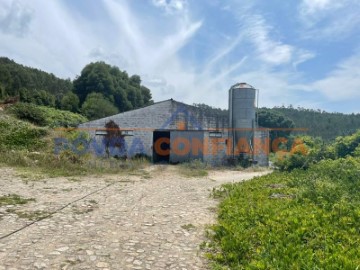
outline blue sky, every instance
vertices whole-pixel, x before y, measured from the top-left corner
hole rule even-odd
[[[188,103],[204,103],[217,107],[227,108],[227,90],[236,82],[246,82],[260,90],[260,105],[266,107],[289,105],[349,113],[360,113],[360,0],[255,0],[251,1],[239,0],[53,0],[2,0],[0,4],[0,54],[23,64],[51,72],[60,77],[74,79],[88,62],[103,60],[131,74],[140,74],[144,84],[151,89],[155,101],[171,98]]]

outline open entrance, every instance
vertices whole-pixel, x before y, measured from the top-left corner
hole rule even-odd
[[[153,162],[156,163],[169,163],[170,159],[170,131],[154,131],[153,134]]]

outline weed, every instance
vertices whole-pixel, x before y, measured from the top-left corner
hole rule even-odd
[[[208,172],[209,166],[205,163],[199,160],[195,160],[190,162],[180,164],[179,166],[179,170],[180,174],[184,176],[189,178],[196,177],[204,177],[208,176]]]
[[[13,213],[17,215],[19,218],[28,219],[34,221],[42,220],[43,219],[51,214],[50,212],[38,210],[34,211],[21,211],[14,209],[7,209],[6,211],[9,213]]]
[[[181,228],[185,230],[189,231],[196,228],[193,224],[185,224],[187,225],[182,225]]]
[[[1,196],[0,199],[0,207],[6,205],[21,205],[25,204],[29,202],[33,202],[36,200],[33,198],[27,199],[23,198],[16,194],[9,194],[11,195]]]

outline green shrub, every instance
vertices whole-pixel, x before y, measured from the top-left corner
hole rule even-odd
[[[46,125],[46,121],[45,116],[39,108],[39,107],[33,104],[27,103],[19,103],[15,105],[11,107],[10,107],[9,111],[15,115],[18,119],[28,121],[32,123],[40,126],[44,126]]]
[[[74,127],[82,123],[87,121],[87,118],[81,115],[67,111],[59,110],[50,107],[40,106],[28,103],[19,103],[9,108],[9,112],[11,113],[21,120],[25,120],[40,126],[59,127]]]
[[[349,136],[339,137],[337,138],[335,143],[334,146],[336,153],[337,157],[345,157],[349,155],[353,155],[358,153],[358,149],[360,144],[360,131],[357,131],[357,132]]]
[[[209,236],[211,240],[207,245],[210,249],[208,255],[214,262],[214,269],[357,269],[360,264],[360,230],[358,225],[360,221],[360,159],[352,158],[334,160],[324,160],[315,165],[310,166],[308,170],[294,170],[290,173],[277,172],[246,182],[223,186],[221,191],[215,192],[217,196],[225,196],[220,205],[217,225],[213,226],[213,232]]]
[[[2,115],[0,118],[0,151],[19,150],[23,149],[32,150],[37,150],[45,146],[45,142],[43,139],[48,133],[47,129],[37,127],[25,122],[16,119],[12,117]]]

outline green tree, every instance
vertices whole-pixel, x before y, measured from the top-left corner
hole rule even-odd
[[[261,127],[273,129],[270,133],[271,140],[274,140],[276,138],[285,137],[285,138],[289,137],[292,128],[296,127],[295,126],[294,122],[289,118],[280,113],[267,109],[262,108],[258,110],[257,114],[258,120],[258,125]]]
[[[86,98],[86,99],[81,108],[81,112],[89,119],[92,120],[101,118],[116,114],[119,112],[117,108],[113,105],[113,103],[106,99],[104,97],[101,93],[90,93]]]
[[[142,86],[141,85],[141,79],[139,75],[134,75],[129,78],[126,72],[121,71],[118,67],[108,65],[104,62],[94,62],[96,63],[91,63],[84,67],[79,77],[74,80],[74,91],[79,97],[81,105],[84,102],[87,95],[93,92],[101,93],[104,97],[115,105],[121,112],[141,107],[152,103],[150,90]]]
[[[22,100],[26,102],[35,102],[38,104],[50,106],[54,106],[59,104],[62,96],[72,89],[72,83],[69,78],[65,80],[56,77],[56,76],[34,68],[24,66],[4,57],[0,57],[0,84],[4,90],[4,96],[8,97],[20,95],[27,96],[27,100]],[[24,94],[24,89],[27,89],[28,93]]]
[[[48,106],[53,107],[55,107],[55,96],[48,92],[44,90],[39,90],[33,89],[35,90],[30,90],[26,88],[20,88],[19,91],[20,99],[22,102],[31,103],[38,105]]]
[[[69,92],[63,96],[61,100],[61,104],[60,105],[61,109],[70,111],[75,112],[77,112],[79,109],[79,99],[77,95],[72,92]]]
[[[336,154],[338,158],[342,158],[348,156],[359,156],[360,152],[360,130],[355,133],[349,136],[340,137],[336,138],[336,140],[334,146]]]

